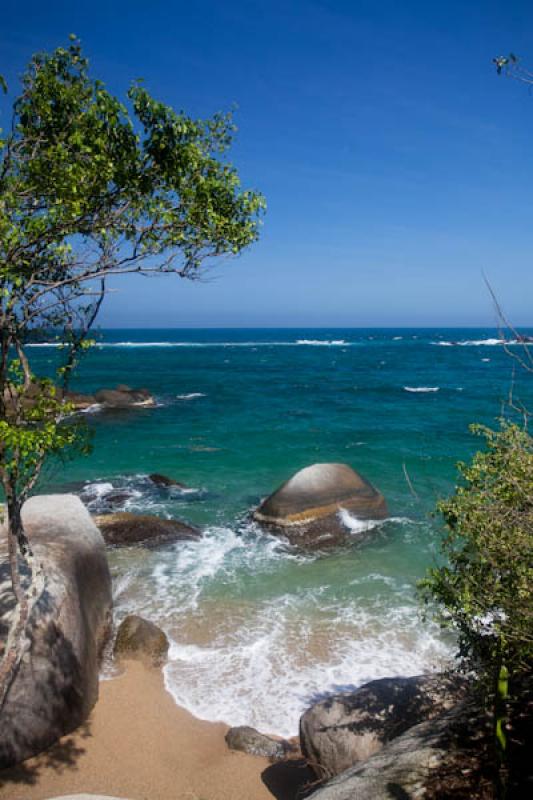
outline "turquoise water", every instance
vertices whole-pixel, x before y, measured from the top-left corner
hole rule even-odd
[[[430,516],[437,499],[453,489],[456,460],[470,456],[478,442],[467,433],[470,421],[494,423],[507,399],[512,379],[512,363],[492,330],[269,330],[104,330],[100,344],[86,358],[73,387],[84,392],[121,383],[147,387],[158,400],[155,408],[113,413],[96,411],[85,416],[94,433],[94,453],[46,473],[46,488],[82,490],[93,511],[105,509],[109,490],[124,489],[121,507],[184,518],[206,529],[199,543],[181,543],[155,551],[132,548],[111,553],[117,618],[135,609],[163,626],[173,641],[165,680],[176,701],[202,718],[250,724],[272,733],[295,734],[300,711],[317,694],[389,674],[411,674],[443,664],[451,647],[434,626],[420,623],[412,587],[434,558],[440,524]],[[251,508],[297,470],[316,461],[346,461],[372,481],[387,497],[391,518],[361,543],[356,520],[351,520],[354,546],[328,555],[300,554],[258,530],[248,519]],[[152,472],[165,473],[185,483],[193,491],[156,491],[145,476]],[[31,351],[37,369],[51,369],[58,351],[42,345]],[[517,373],[513,394],[531,405],[531,386]]]

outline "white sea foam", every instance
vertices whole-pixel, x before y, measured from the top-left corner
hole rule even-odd
[[[102,404],[98,403],[95,403],[83,409],[80,409],[78,413],[90,414],[100,412],[103,408]]]
[[[176,399],[185,400],[198,399],[196,398],[206,397],[206,394],[199,392],[191,392],[193,393],[188,393],[176,395]]]
[[[210,527],[199,541],[177,543],[160,551],[147,551],[135,562],[124,550],[110,553],[115,574],[129,574],[115,586],[116,619],[136,611],[164,627],[172,644],[164,674],[166,687],[177,703],[204,720],[222,720],[231,725],[245,724],[286,736],[295,735],[302,711],[320,694],[359,685],[368,680],[389,675],[413,675],[441,665],[449,651],[436,626],[420,624],[411,582],[373,569],[346,582],[353,588],[339,596],[330,586],[335,572],[323,572],[314,555],[301,555],[250,525],[238,530]],[[280,584],[292,587],[284,595],[279,593]],[[322,585],[316,578],[324,574]]]
[[[404,386],[403,389],[408,392],[415,393],[434,393],[439,391],[441,387],[414,387]]]
[[[361,519],[342,507],[337,514],[342,522],[352,533],[357,534],[364,533],[375,528],[379,528],[387,523],[406,524],[417,524],[407,517],[388,517],[384,519],[377,520],[369,519]]]
[[[296,341],[296,345],[321,346],[344,346],[348,344],[345,340],[318,340],[302,339]]]
[[[350,513],[347,509],[341,508],[338,513],[338,516],[345,527],[353,534],[359,534],[364,533],[383,524],[385,520],[375,520],[369,519],[365,520],[361,519]]]
[[[498,338],[486,338],[488,339],[474,340],[450,341],[432,341],[431,344],[437,346],[449,347],[456,346],[487,346],[510,345],[522,344],[517,340],[506,340]]]

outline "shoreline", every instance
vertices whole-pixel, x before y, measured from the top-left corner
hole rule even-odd
[[[162,670],[148,668],[138,662],[124,662],[125,671],[111,680],[100,681],[99,698],[88,720],[74,732],[64,737],[53,747],[13,768],[0,772],[0,800],[44,800],[52,797],[84,792],[111,795],[132,800],[273,800],[295,800],[296,790],[313,779],[309,770],[298,759],[272,764],[267,759],[229,750],[224,739],[229,726],[200,720],[178,706],[165,688]]]

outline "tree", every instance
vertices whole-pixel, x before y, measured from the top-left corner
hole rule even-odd
[[[21,509],[50,453],[63,453],[80,441],[80,431],[71,414],[67,393],[70,378],[85,347],[104,298],[109,276],[130,273],[145,275],[168,273],[193,280],[217,258],[237,254],[257,239],[264,199],[256,191],[242,191],[237,171],[225,158],[235,130],[230,114],[197,121],[153,99],[139,81],[131,86],[124,104],[107,91],[103,83],[89,76],[88,63],[75,36],[67,47],[34,55],[22,79],[22,91],[14,103],[10,131],[0,138],[0,478],[6,501],[10,567],[17,612],[0,671],[0,684],[5,688],[20,652],[26,622],[43,582],[22,525]],[[61,344],[59,365],[54,382],[33,374],[26,347],[38,329],[56,337]]]

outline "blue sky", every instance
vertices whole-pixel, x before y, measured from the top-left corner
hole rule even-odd
[[[153,280],[130,278],[117,281],[100,319],[103,326],[244,326],[491,325],[495,317],[481,277],[485,270],[513,322],[533,326],[533,97],[523,86],[496,75],[490,62],[494,55],[516,52],[533,68],[533,4],[519,1],[449,2],[317,0],[313,2],[266,0],[144,2],[120,1],[5,3],[0,30],[0,69],[12,88],[32,52],[64,43],[71,31],[81,38],[95,76],[103,79],[112,91],[123,96],[131,80],[141,76],[155,97],[199,117],[237,105],[239,133],[232,155],[246,185],[263,190],[269,204],[260,243],[237,259],[218,266],[208,282],[191,284],[169,277]]]

